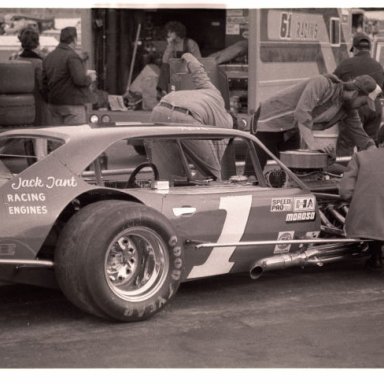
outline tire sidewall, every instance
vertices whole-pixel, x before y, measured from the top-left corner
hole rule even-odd
[[[87,237],[88,229],[93,223],[92,216],[92,212],[98,212],[98,215],[102,215],[103,209],[106,213],[109,207],[104,204],[94,203],[87,206],[77,213],[68,221],[60,235],[56,248],[55,255],[55,272],[56,280],[61,290],[68,299],[75,305],[82,310],[86,312],[104,318],[108,317],[100,310],[91,297],[84,278],[86,267],[82,256],[86,254],[88,241]]]
[[[121,203],[109,211],[99,223],[95,223],[95,229],[91,237],[87,248],[84,273],[87,286],[90,294],[101,310],[116,319],[126,321],[134,321],[143,320],[153,315],[164,307],[174,296],[179,286],[182,274],[183,261],[181,244],[171,223],[162,215],[153,209],[137,204]],[[124,230],[136,226],[148,227],[161,237],[166,247],[169,266],[166,276],[160,288],[144,301],[138,302],[129,302],[116,295],[109,287],[105,273],[105,260],[108,248],[115,237]]]

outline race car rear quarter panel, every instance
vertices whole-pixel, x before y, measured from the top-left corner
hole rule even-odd
[[[72,200],[87,191],[98,188],[85,182],[82,178],[77,176],[115,139],[114,135],[119,138],[127,133],[116,131],[112,136],[108,133],[104,137],[100,132],[97,136],[89,127],[70,127],[62,130],[58,129],[42,129],[17,131],[5,137],[17,140],[26,136],[33,137],[55,138],[66,141],[64,145],[56,149],[46,157],[22,171],[10,180],[2,183],[0,187],[0,199],[1,203],[0,212],[0,257],[7,258],[19,258],[34,259],[36,255],[60,213]],[[74,138],[68,139],[71,131],[79,130]],[[83,149],[85,141],[87,143],[86,150]]]
[[[186,241],[184,257],[184,280],[229,273],[246,272],[256,260],[266,257],[297,250],[298,245],[271,245],[236,247],[204,248],[197,249],[194,244],[198,242],[207,243],[231,243],[253,241],[300,239],[320,232],[320,219],[318,213],[316,200],[314,196],[299,189],[284,189],[264,188],[250,185],[246,186],[235,185],[219,188],[183,188],[170,190],[164,197],[163,214],[170,219],[184,242]]]
[[[12,257],[17,258],[34,258],[41,246],[58,216],[67,204],[78,196],[92,187],[77,177],[67,168],[53,156],[49,156],[51,161],[38,163],[30,167],[9,181],[0,188],[2,202],[0,210],[1,222],[1,243],[12,241],[19,242]]]

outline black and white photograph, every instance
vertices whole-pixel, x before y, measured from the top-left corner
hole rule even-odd
[[[79,379],[100,382],[120,380],[182,381],[195,382],[199,380],[322,382],[329,380],[382,381],[384,364],[384,6],[360,3],[325,4],[224,2],[72,2],[63,3],[0,2],[0,376],[5,381],[66,382]]]

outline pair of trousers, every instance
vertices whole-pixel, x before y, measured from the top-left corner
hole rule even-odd
[[[217,180],[221,180],[221,162],[220,164],[221,154],[220,149],[216,148],[211,140],[184,140],[183,144],[189,156],[202,171],[206,176],[212,176]],[[204,125],[197,120],[190,114],[184,113],[176,110],[172,110],[160,105],[158,105],[153,108],[150,120],[153,122],[164,122],[169,123],[190,124],[199,126]],[[168,149],[164,149],[164,157],[169,156],[165,152],[170,150]],[[173,158],[177,158],[176,153]]]
[[[49,104],[48,108],[49,110],[49,124],[57,126],[58,125],[80,125],[86,123],[86,109],[85,105],[61,105]]]

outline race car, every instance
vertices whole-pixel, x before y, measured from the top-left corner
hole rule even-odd
[[[5,282],[20,283],[59,288],[72,303],[87,313],[117,321],[136,321],[150,318],[171,301],[182,282],[224,274],[245,272],[255,279],[267,270],[312,264],[320,265],[345,258],[366,257],[367,243],[357,239],[349,239],[344,236],[343,225],[348,206],[337,196],[337,175],[329,174],[318,161],[322,154],[307,152],[288,153],[287,162],[293,160],[293,171],[272,154],[251,134],[237,130],[212,127],[142,124],[109,125],[96,127],[89,125],[13,130],[0,134],[0,191],[2,203],[0,207],[0,279]],[[260,166],[256,148],[267,151],[272,159],[263,171]],[[141,155],[136,151],[137,145],[144,149]]]

